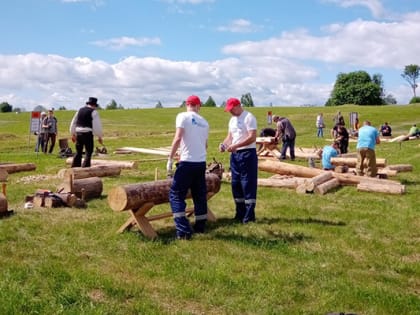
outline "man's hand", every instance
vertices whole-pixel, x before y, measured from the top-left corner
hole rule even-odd
[[[232,153],[236,152],[237,148],[236,145],[230,145],[227,149],[227,151]]]
[[[76,141],[76,135],[72,135],[71,138],[72,142],[75,143]]]
[[[166,166],[167,174],[168,176],[172,176],[173,172],[172,171],[173,164],[173,160],[172,158],[168,158],[167,164]]]
[[[102,137],[98,137],[98,142],[102,145],[103,145],[103,141]]]

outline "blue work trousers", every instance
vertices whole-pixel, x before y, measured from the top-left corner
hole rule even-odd
[[[250,221],[255,221],[255,212],[257,188],[258,166],[258,161],[256,151],[256,149],[242,149],[244,150],[239,150],[231,154],[230,158],[231,178],[231,182],[232,194],[235,202],[236,210],[235,218],[243,223],[246,223]]]
[[[195,223],[195,227],[203,231],[207,218],[207,192],[205,176],[206,166],[206,162],[182,162],[181,160],[175,172],[169,195],[169,199],[174,219],[177,236],[182,237],[192,234],[192,230],[189,222],[186,216],[186,204],[185,200],[189,189],[190,189],[194,205]]]
[[[295,139],[291,139],[287,137],[288,138],[284,137],[282,141],[281,155],[281,159],[286,159],[286,154],[288,147],[289,149],[289,151],[291,160],[294,160],[295,158]]]

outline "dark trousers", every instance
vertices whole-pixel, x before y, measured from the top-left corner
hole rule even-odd
[[[171,208],[173,214],[176,231],[177,236],[181,237],[192,234],[192,230],[189,222],[186,216],[186,204],[185,200],[189,189],[190,189],[192,198],[194,205],[195,225],[195,229],[199,231],[203,231],[207,218],[207,192],[205,176],[206,166],[206,162],[180,162],[175,172],[170,190],[169,197]]]
[[[236,208],[235,219],[236,219],[244,223],[251,221],[255,221],[255,211],[257,190],[258,160],[256,152],[256,149],[244,149],[231,154],[230,158],[231,178],[231,185],[232,193],[235,203]]]
[[[76,154],[73,159],[71,168],[72,167],[90,167],[91,165],[91,158],[93,153],[94,143],[94,137],[92,132],[86,132],[82,133],[77,133],[76,136],[76,145],[75,143],[76,150]],[[85,157],[82,166],[82,160],[83,150],[85,147]]]
[[[43,151],[45,152],[43,153],[47,153],[47,149],[49,154],[50,153],[52,153],[55,145],[56,139],[56,134],[54,133],[45,133],[45,138]],[[50,144],[49,151],[48,148],[48,144],[49,142]]]
[[[283,138],[282,142],[281,155],[281,159],[286,159],[286,154],[288,147],[289,149],[290,157],[293,161],[295,158],[295,139],[285,138]]]

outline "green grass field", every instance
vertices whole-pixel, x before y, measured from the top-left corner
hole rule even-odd
[[[100,111],[105,133],[104,141],[109,153],[109,159],[140,161],[137,170],[122,170],[121,176],[103,178],[104,189],[102,198],[89,201],[87,209],[63,208],[44,208],[24,209],[24,198],[39,189],[55,190],[61,181],[56,175],[65,166],[65,160],[53,155],[35,154],[35,136],[29,134],[30,113],[0,113],[0,163],[36,163],[36,171],[10,174],[7,183],[7,200],[15,215],[0,220],[0,314],[325,314],[331,312],[343,312],[361,314],[420,314],[420,141],[416,140],[399,143],[382,143],[377,148],[377,157],[386,158],[389,164],[412,164],[415,171],[398,174],[394,179],[406,185],[407,191],[403,196],[358,192],[355,187],[345,186],[324,195],[301,195],[292,190],[259,187],[256,213],[258,222],[245,225],[233,223],[234,207],[228,183],[223,183],[220,192],[209,201],[209,206],[218,218],[217,222],[208,224],[208,233],[196,236],[190,241],[175,241],[172,218],[152,222],[159,235],[158,240],[150,241],[135,230],[117,235],[116,230],[129,218],[129,212],[113,212],[107,204],[107,191],[118,185],[154,180],[156,167],[161,179],[165,178],[166,161],[147,161],[157,157],[143,154],[114,155],[114,149],[125,146],[153,148],[170,145],[174,131],[175,115],[183,109],[157,109]],[[344,114],[347,124],[349,112],[358,112],[361,121],[369,119],[376,128],[386,121],[392,126],[394,136],[406,134],[413,123],[420,123],[420,105],[400,106],[364,107],[350,105],[337,107],[290,107],[252,108],[261,129],[266,126],[267,111],[286,116],[294,123],[298,134],[297,147],[321,147],[329,142],[316,137],[315,119],[319,110],[323,112],[328,131],[332,126],[332,118],[338,109]],[[229,115],[219,108],[203,108],[201,113],[209,122],[211,128],[209,142],[208,163],[214,158],[228,167],[229,155],[217,152],[217,146],[226,134]],[[60,138],[69,138],[68,126],[75,111],[57,111]],[[170,210],[166,204],[153,209],[153,213]],[[348,151],[355,152],[355,145],[352,141]],[[307,161],[301,160],[294,163],[307,166]],[[267,177],[271,175],[260,171],[260,176]]]

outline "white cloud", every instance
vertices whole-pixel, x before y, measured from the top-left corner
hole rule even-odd
[[[155,37],[156,38],[139,38],[127,37],[123,36],[125,37],[113,38],[104,40],[100,40],[92,42],[91,44],[101,47],[104,47],[109,48],[115,50],[121,50],[126,48],[130,46],[142,47],[152,45],[160,45],[161,43],[160,39]]]
[[[218,27],[217,30],[222,32],[243,33],[249,33],[254,32],[260,29],[262,27],[252,24],[249,20],[241,19],[237,19],[232,21],[227,25]]]
[[[347,8],[355,6],[362,6],[367,8],[375,18],[380,18],[385,16],[386,12],[380,0],[324,0],[324,2],[327,2],[334,3],[342,7]]]

